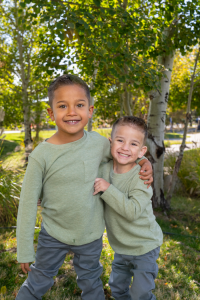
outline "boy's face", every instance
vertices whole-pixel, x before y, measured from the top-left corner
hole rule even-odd
[[[118,125],[115,129],[111,140],[111,153],[113,157],[113,158],[118,164],[123,165],[130,165],[130,168],[134,166],[137,159],[142,157],[145,153],[147,151],[147,147],[143,145],[144,139],[144,134],[135,126],[124,125],[122,126]]]
[[[86,125],[88,121],[92,116],[94,106],[89,106],[89,101],[83,88],[77,85],[65,85],[60,87],[54,91],[54,98],[52,104],[52,108],[48,108],[48,112],[50,116],[52,121],[55,121],[59,131],[69,135],[76,135],[81,137],[83,134],[83,130]]]

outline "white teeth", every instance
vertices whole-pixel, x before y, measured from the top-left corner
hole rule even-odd
[[[73,124],[77,123],[79,121],[77,120],[73,121],[67,121],[68,123]]]
[[[122,156],[128,157],[130,155],[124,155],[126,154],[118,153]]]

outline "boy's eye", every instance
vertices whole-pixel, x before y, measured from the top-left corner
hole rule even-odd
[[[65,108],[67,106],[63,105],[60,105],[59,108]]]
[[[137,146],[137,144],[133,143],[130,145]]]
[[[83,107],[85,105],[81,104],[76,105],[79,107]]]
[[[124,142],[122,140],[119,139],[116,141],[120,142]]]

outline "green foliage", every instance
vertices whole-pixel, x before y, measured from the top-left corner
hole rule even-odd
[[[178,51],[175,57],[174,62],[171,82],[170,86],[169,103],[169,113],[173,118],[173,122],[182,122],[181,119],[185,118],[185,113],[187,106],[189,92],[190,88],[191,74],[194,66],[194,62],[197,49],[195,47],[192,52],[188,52],[184,57]],[[194,88],[192,98],[191,106],[191,110],[195,109],[198,114],[200,113],[199,107],[200,101],[199,103],[200,95],[199,83],[200,79],[200,64],[198,63],[195,77],[194,82]]]
[[[16,220],[18,205],[21,186],[18,183],[18,176],[12,171],[6,171],[1,168],[0,183],[0,222],[1,226],[10,225],[14,225],[16,224]]]
[[[193,149],[191,150],[185,151],[184,154],[180,169],[178,175],[185,189],[185,191],[192,195],[200,195],[200,150],[198,149]],[[175,166],[176,158],[177,157],[175,153],[168,153],[165,160],[164,164],[170,174],[174,173],[173,172],[174,166]]]

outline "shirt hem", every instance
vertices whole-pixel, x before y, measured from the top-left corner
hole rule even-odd
[[[93,236],[89,239],[84,239],[84,243],[83,241],[72,243],[71,241],[69,242],[65,239],[61,239],[56,236],[56,233],[54,236],[54,234],[51,230],[50,231],[48,227],[47,229],[43,220],[43,224],[45,229],[50,236],[54,238],[60,242],[70,246],[80,246],[88,244],[94,241],[99,239],[103,234],[105,227],[105,225],[103,229],[102,228],[102,233],[101,233],[98,235]]]

